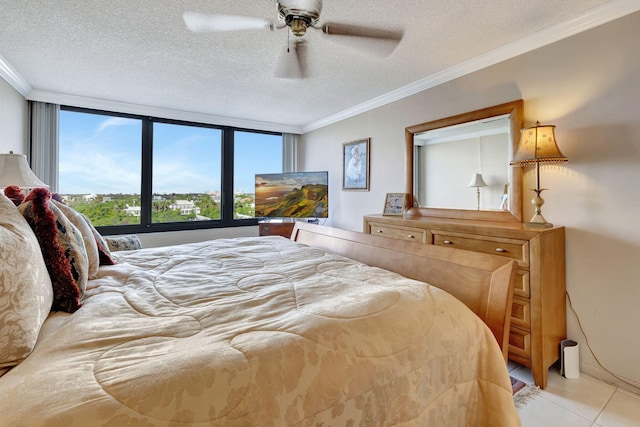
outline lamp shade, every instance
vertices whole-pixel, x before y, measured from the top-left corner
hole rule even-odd
[[[0,188],[4,188],[13,185],[27,188],[42,187],[50,187],[41,181],[31,170],[26,159],[26,155],[22,154],[15,154],[11,151],[7,154],[0,154]]]
[[[538,121],[535,126],[522,129],[520,143],[513,159],[509,164],[517,166],[526,166],[527,164],[557,162],[567,162],[568,158],[561,153],[557,145],[554,132],[555,125],[541,125]]]
[[[486,187],[487,185],[483,179],[481,173],[474,173],[470,182],[467,187]]]

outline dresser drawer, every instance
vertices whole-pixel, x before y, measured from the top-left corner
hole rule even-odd
[[[530,332],[518,329],[519,328],[512,327],[510,331],[509,340],[509,353],[524,359],[531,359],[531,336]]]
[[[523,270],[517,270],[514,286],[514,295],[529,299],[531,294],[530,289],[530,278],[529,271]]]
[[[427,230],[420,228],[390,226],[385,224],[370,223],[368,232],[371,234],[392,238],[400,240],[415,241],[427,244]]]
[[[525,329],[529,330],[531,326],[531,318],[530,301],[519,297],[514,297],[512,304],[511,321],[511,325],[519,327]]]
[[[529,242],[520,240],[500,238],[459,233],[447,232],[432,230],[433,238],[433,244],[454,247],[460,249],[499,255],[511,258],[517,261],[519,266],[526,268],[529,266]]]

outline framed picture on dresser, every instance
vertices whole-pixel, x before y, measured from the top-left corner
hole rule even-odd
[[[389,215],[402,216],[406,208],[407,204],[408,197],[408,193],[387,193],[386,195],[384,207],[383,211],[383,215]]]

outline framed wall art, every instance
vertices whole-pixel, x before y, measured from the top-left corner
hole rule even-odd
[[[407,205],[408,193],[387,193],[386,195],[384,208],[383,211],[383,215],[394,215],[401,216],[403,215]]]
[[[370,138],[367,138],[349,142],[343,144],[343,169],[342,190],[369,191],[370,163]]]

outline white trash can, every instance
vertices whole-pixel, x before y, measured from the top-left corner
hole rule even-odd
[[[579,362],[579,343],[573,340],[565,339],[560,343],[561,361],[561,375],[568,379],[576,379],[580,377]]]

